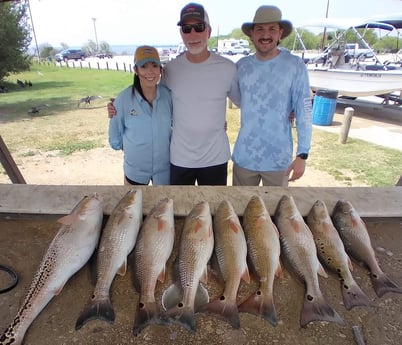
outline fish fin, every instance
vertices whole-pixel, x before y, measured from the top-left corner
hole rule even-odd
[[[76,222],[78,218],[77,214],[73,213],[72,213],[58,219],[57,222],[62,224],[65,225],[70,225]]]
[[[282,268],[280,263],[279,261],[277,269],[275,273],[275,276],[279,278],[283,278],[284,276]]]
[[[124,262],[122,264],[119,268],[117,272],[120,276],[124,276],[126,274],[127,270],[127,259],[124,259]]]
[[[321,264],[322,263],[319,263],[318,272],[317,272],[321,277],[328,278],[328,276],[325,270]]]
[[[230,220],[229,222],[229,226],[232,231],[236,234],[239,233],[240,229],[239,228],[239,224]]]
[[[81,313],[76,322],[75,329],[78,330],[80,329],[89,321],[97,319],[106,321],[110,323],[113,323],[115,319],[115,315],[113,307],[109,298],[98,301],[92,301]]]
[[[289,218],[291,225],[295,232],[298,233],[300,232],[300,226],[299,222],[294,218],[292,217],[290,218]]]
[[[251,280],[250,278],[250,274],[248,268],[248,266],[246,265],[243,273],[241,277],[242,280],[249,284]]]
[[[197,288],[197,290],[194,302],[194,307],[195,311],[197,311],[203,306],[208,303],[209,303],[209,297],[208,290],[201,284],[199,284]]]
[[[341,288],[344,306],[348,310],[352,309],[353,307],[360,306],[373,306],[373,304],[369,298],[368,297],[355,282],[352,282],[352,284],[346,285],[344,281],[341,281]]]
[[[353,264],[349,256],[347,256],[348,266],[350,271],[353,272]]]
[[[196,226],[194,228],[194,232],[197,233],[203,226],[203,222],[199,220],[196,221]]]
[[[116,218],[116,224],[120,225],[122,223],[128,218],[129,218],[133,217],[126,211],[122,212],[120,212]]]
[[[191,307],[184,307],[181,302],[180,304],[168,310],[162,314],[160,319],[162,323],[167,324],[171,323],[175,323],[180,325],[186,329],[190,331],[195,332],[196,331],[196,327],[194,313],[194,309]]]
[[[166,282],[165,281],[166,275],[166,267],[164,266],[158,276],[157,280],[162,283]]]
[[[301,327],[306,327],[308,323],[315,321],[323,321],[334,322],[340,324],[344,324],[344,322],[337,312],[327,303],[322,295],[317,297],[313,297],[307,294],[304,299],[303,309],[301,313],[300,322]]]
[[[237,329],[240,328],[240,320],[237,306],[235,301],[230,302],[226,299],[225,295],[221,295],[220,297],[209,303],[203,306],[199,311],[213,313],[219,315],[230,324],[233,328]]]
[[[176,284],[172,284],[163,292],[161,300],[163,309],[168,310],[172,308],[178,304],[182,299],[183,295],[183,292],[181,288],[178,283],[174,283]]]
[[[272,325],[275,326],[278,324],[277,315],[272,296],[264,296],[260,290],[258,290],[243,302],[239,305],[238,310],[241,312],[245,312],[262,317]]]
[[[167,225],[167,221],[163,219],[158,219],[157,226],[157,231],[159,232],[163,231],[163,230],[168,228]]]
[[[200,281],[205,284],[209,283],[208,282],[208,277],[207,266],[205,266],[205,268],[200,278]]]
[[[378,297],[382,297],[385,293],[391,292],[398,293],[402,294],[402,288],[400,287],[394,282],[385,274],[377,275],[370,273],[370,277],[373,285],[373,287]]]
[[[139,302],[137,307],[137,311],[135,320],[133,328],[133,335],[138,336],[141,331],[150,324],[154,324],[159,322],[158,311],[157,306],[155,302],[149,303],[145,303]]]

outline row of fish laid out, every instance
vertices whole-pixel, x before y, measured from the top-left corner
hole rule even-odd
[[[375,257],[366,227],[350,202],[339,200],[331,218],[323,201],[315,202],[305,222],[291,196],[284,195],[280,200],[272,220],[262,199],[258,196],[252,196],[244,212],[242,225],[229,200],[221,201],[212,220],[208,202],[204,201],[195,205],[185,220],[174,266],[179,279],[165,290],[162,296],[162,312],[158,306],[155,297],[155,288],[158,281],[165,282],[166,264],[173,251],[175,237],[173,199],[164,198],[154,207],[143,221],[141,189],[132,189],[118,202],[101,232],[103,215],[102,198],[97,194],[85,198],[66,216],[59,219],[61,226],[50,245],[34,277],[27,294],[15,318],[0,337],[0,345],[11,344],[21,344],[27,330],[36,317],[53,297],[60,293],[68,279],[87,262],[97,247],[97,281],[90,301],[78,317],[76,324],[77,331],[92,319],[101,319],[114,323],[115,317],[109,291],[116,274],[124,275],[127,269],[127,256],[134,250],[134,273],[135,287],[139,294],[133,332],[137,334],[150,323],[177,323],[192,331],[196,331],[195,312],[208,312],[219,314],[235,328],[240,327],[239,311],[259,315],[273,325],[278,323],[273,297],[274,277],[282,275],[281,258],[305,284],[305,296],[299,324],[304,327],[311,321],[330,321],[342,323],[342,318],[325,300],[319,286],[318,274],[326,276],[322,263],[337,273],[341,283],[344,305],[348,310],[356,306],[371,306],[372,302],[358,286],[351,273],[352,266],[348,254],[368,266],[375,291],[380,298],[386,292],[402,293],[401,289],[382,272]],[[206,288],[208,265],[214,250],[225,289],[218,298],[211,301]],[[250,282],[251,271],[257,277],[259,284],[258,290],[238,305],[237,292],[241,281]]]

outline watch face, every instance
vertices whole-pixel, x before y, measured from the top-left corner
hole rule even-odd
[[[302,153],[296,156],[298,157],[305,160],[308,158],[308,154],[304,153]]]

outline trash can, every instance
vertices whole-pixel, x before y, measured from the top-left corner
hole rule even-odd
[[[338,94],[337,90],[321,89],[316,91],[313,101],[312,116],[312,120],[313,124],[323,126],[328,126],[332,124],[333,118],[335,112]]]

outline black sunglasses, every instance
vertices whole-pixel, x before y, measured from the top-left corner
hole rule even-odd
[[[194,27],[195,32],[200,33],[200,32],[204,32],[206,27],[205,23],[199,23],[195,24],[185,24],[181,25],[182,32],[186,34],[189,34]]]

